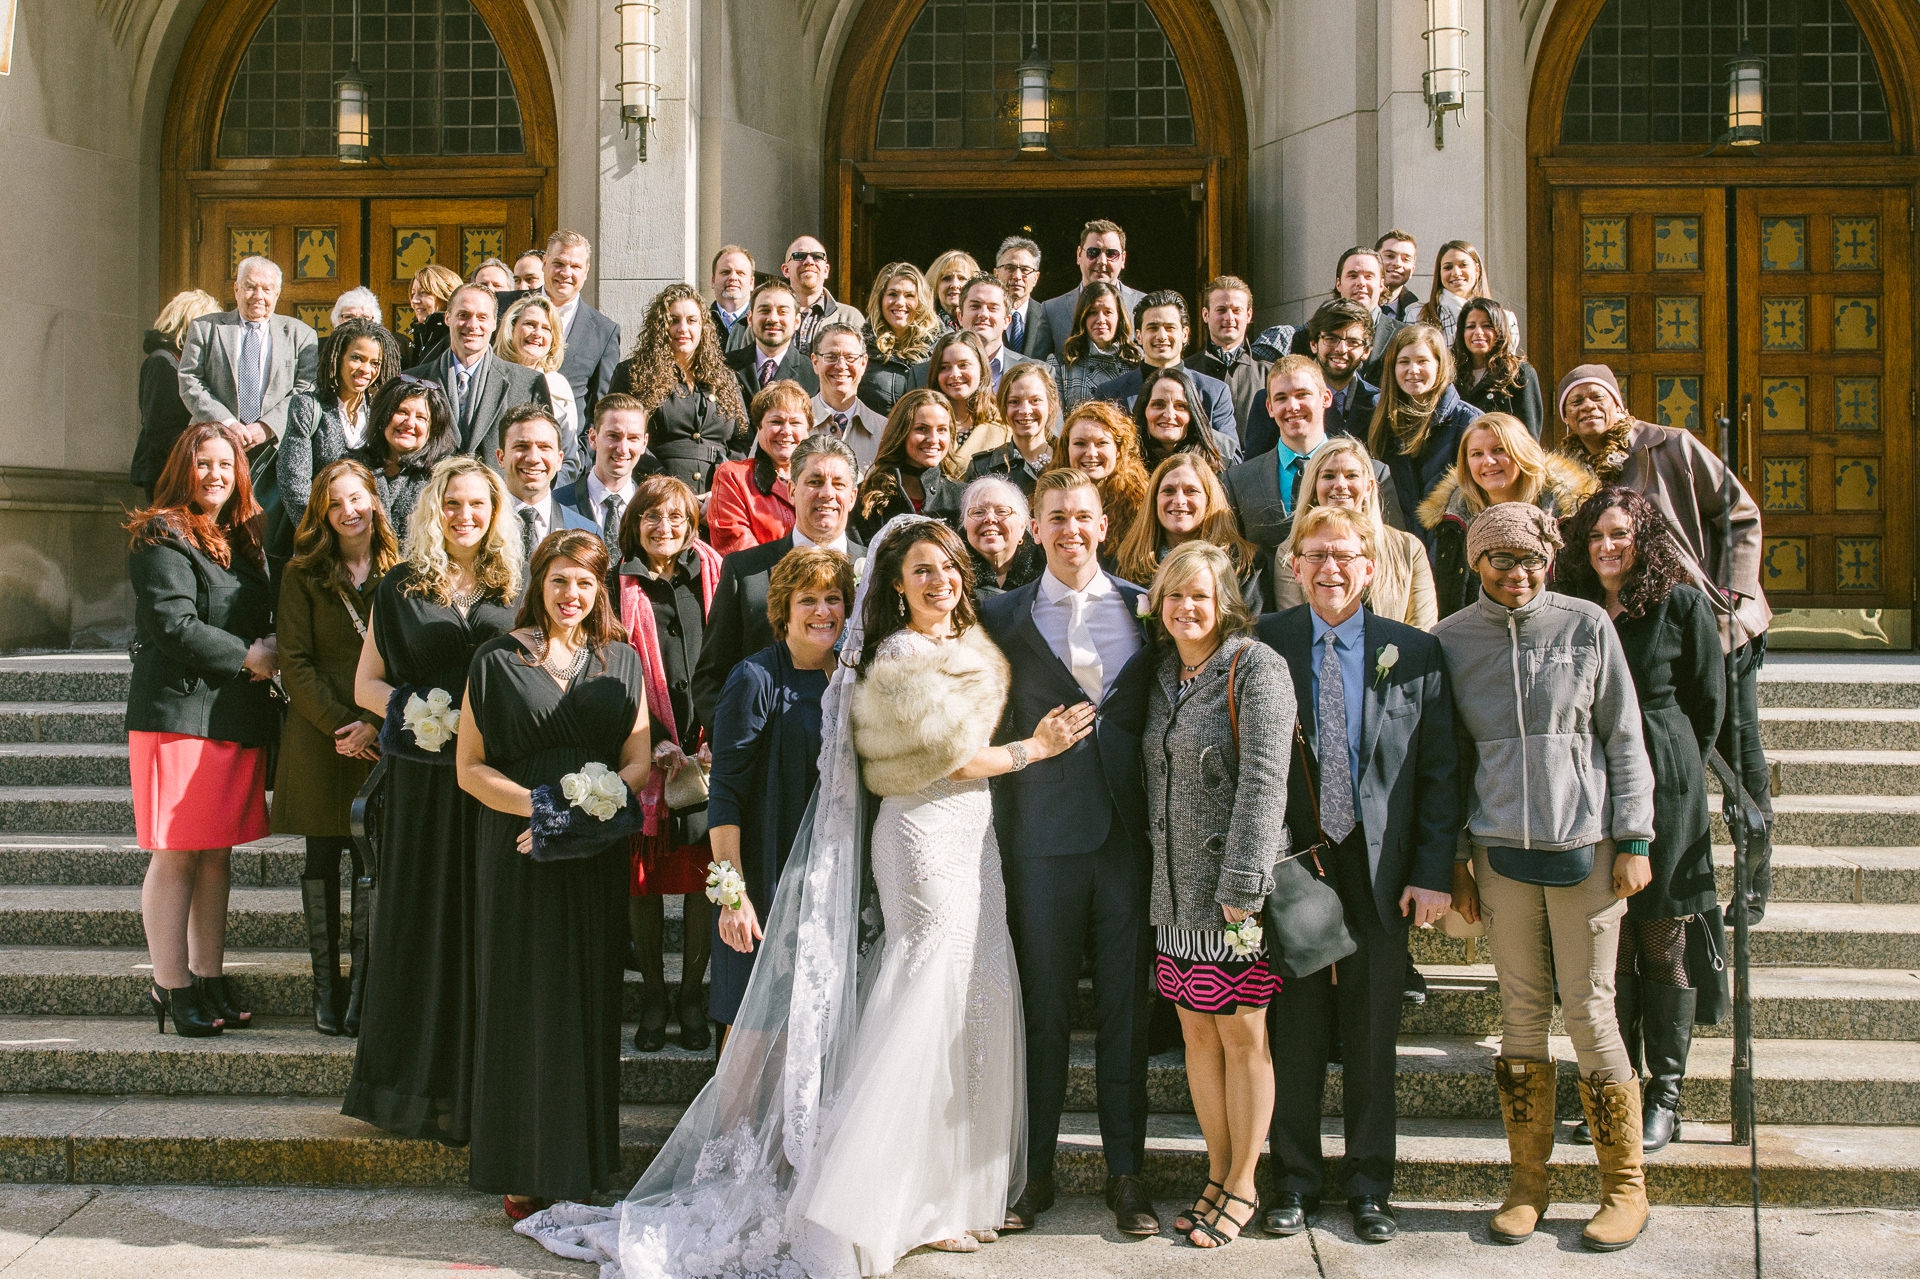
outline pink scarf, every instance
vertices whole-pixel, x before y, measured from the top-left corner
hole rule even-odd
[[[638,577],[622,574],[619,579],[619,617],[641,662],[649,716],[658,729],[654,741],[671,740],[682,745],[671,704],[653,609]],[[657,768],[651,770],[641,793],[644,838],[655,852],[664,851],[668,830],[664,800],[665,772]],[[698,562],[703,615],[710,611],[723,557],[704,541],[696,538],[692,543]]]

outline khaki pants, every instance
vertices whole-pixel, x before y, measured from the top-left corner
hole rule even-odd
[[[1473,864],[1501,994],[1502,1056],[1514,1060],[1550,1061],[1549,1032],[1557,980],[1563,1016],[1583,1077],[1625,1081],[1635,1077],[1619,1031],[1614,1008],[1614,978],[1619,929],[1627,904],[1612,892],[1613,841],[1607,839],[1595,848],[1593,871],[1581,884],[1549,888],[1509,879],[1492,869],[1483,847],[1474,846]]]

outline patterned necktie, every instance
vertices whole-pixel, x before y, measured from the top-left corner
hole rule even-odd
[[[844,440],[850,425],[851,413],[833,413],[829,419],[829,429],[834,438]]]
[[[618,494],[609,493],[603,503],[602,537],[610,549],[618,546],[622,512],[622,501]]]
[[[1070,671],[1089,701],[1097,707],[1101,703],[1104,686],[1102,662],[1092,636],[1089,621],[1089,601],[1083,592],[1071,592],[1068,597],[1070,612],[1067,640]]]
[[[760,389],[765,389],[773,380],[774,371],[776,366],[774,360],[762,358],[758,367],[758,382]]]
[[[463,439],[469,438],[469,433],[472,421],[473,398],[469,393],[473,371],[456,359],[453,364],[456,400],[456,421]]]
[[[523,547],[526,564],[531,565],[536,542],[536,525],[537,511],[531,507],[524,507],[517,512],[523,525]]]
[[[250,425],[260,420],[263,395],[261,364],[262,358],[262,336],[260,323],[247,321],[240,351],[239,366],[236,372],[236,415],[242,423]]]
[[[1025,328],[1024,307],[1013,311],[1005,340],[1006,345],[1017,351],[1024,353],[1024,342]]]
[[[1337,639],[1329,633],[1324,642],[1325,654],[1319,669],[1317,707],[1317,726],[1321,777],[1320,824],[1326,837],[1336,843],[1345,840],[1355,827],[1353,782],[1349,753],[1346,700]]]

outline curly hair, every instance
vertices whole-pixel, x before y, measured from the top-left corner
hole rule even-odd
[[[1070,466],[1070,445],[1075,427],[1082,422],[1089,422],[1112,437],[1116,452],[1115,468],[1106,476],[1094,481],[1109,521],[1109,535],[1117,540],[1143,510],[1148,497],[1148,474],[1141,454],[1138,433],[1132,420],[1117,406],[1105,401],[1090,400],[1071,410],[1063,425],[1055,460],[1055,466]]]
[[[1507,330],[1503,307],[1486,296],[1475,296],[1462,306],[1457,319],[1452,353],[1457,388],[1463,396],[1472,387],[1473,355],[1467,346],[1465,338],[1468,316],[1475,311],[1480,311],[1495,335],[1495,344],[1489,353],[1485,377],[1490,391],[1502,395],[1511,394],[1522,375],[1523,354],[1516,347]]]
[[[363,338],[373,340],[381,351],[381,364],[363,396],[369,404],[385,385],[401,372],[403,360],[399,341],[387,328],[375,321],[351,315],[341,321],[320,341],[318,367],[322,371],[315,397],[324,407],[338,405],[344,358],[352,342]]]
[[[339,536],[329,520],[334,504],[330,490],[335,481],[347,477],[361,484],[373,500],[369,511],[371,576],[377,579],[399,561],[398,541],[381,503],[373,474],[360,461],[342,457],[322,468],[314,478],[306,510],[294,536],[294,554],[288,566],[319,582],[350,593],[355,585],[342,555]]]
[[[511,523],[511,498],[500,475],[471,455],[457,454],[438,463],[416,503],[404,543],[404,561],[412,572],[405,588],[409,593],[451,607],[453,603],[452,578],[453,563],[447,551],[443,505],[452,481],[469,475],[480,479],[489,491],[491,510],[489,525],[470,568],[476,583],[498,602],[511,603],[520,594],[525,566],[519,529],[506,527]]]
[[[674,283],[661,290],[651,301],[625,366],[625,385],[613,388],[634,395],[650,413],[688,382],[673,356],[667,321],[673,304],[690,300],[701,313],[702,333],[691,362],[692,389],[715,397],[720,413],[734,424],[736,430],[744,430],[747,414],[733,370],[726,364],[713,324],[708,322],[706,308],[697,291],[685,283]]]
[[[1663,602],[1675,587],[1691,580],[1671,525],[1657,506],[1636,490],[1616,484],[1602,489],[1589,498],[1565,524],[1562,535],[1569,552],[1556,558],[1553,588],[1604,606],[1607,595],[1586,549],[1599,517],[1609,509],[1620,509],[1633,527],[1633,561],[1620,586],[1618,600],[1626,616],[1638,618]]]
[[[933,341],[943,330],[935,311],[931,287],[916,265],[902,261],[887,264],[876,274],[868,296],[866,311],[869,344],[875,352],[884,357],[915,363],[927,357]],[[887,288],[896,280],[908,279],[916,288],[916,301],[908,326],[902,333],[893,330],[882,311]]]

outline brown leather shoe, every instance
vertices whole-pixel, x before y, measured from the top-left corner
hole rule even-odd
[[[1051,1208],[1055,1201],[1055,1192],[1051,1179],[1029,1180],[1018,1199],[1008,1208],[1003,1229],[1010,1231],[1031,1229],[1036,1224],[1039,1214]]]
[[[1116,1228],[1122,1233],[1142,1236],[1159,1234],[1161,1226],[1153,1205],[1136,1176],[1126,1175],[1109,1178],[1105,1193],[1106,1203],[1115,1215]]]

